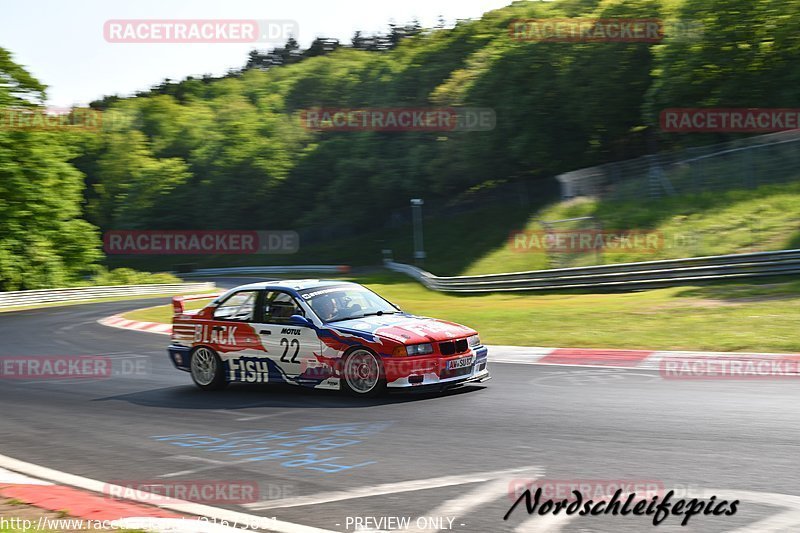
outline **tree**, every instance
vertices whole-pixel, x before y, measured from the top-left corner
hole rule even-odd
[[[361,30],[357,30],[351,40],[351,45],[354,49],[358,50],[362,50],[366,48],[364,48],[365,38]]]
[[[306,58],[320,56],[328,54],[338,49],[340,45],[338,39],[320,37],[316,37],[308,49],[303,52],[303,56]]]
[[[68,161],[76,155],[69,132],[35,131],[23,129],[16,131],[3,128],[0,132],[0,290],[12,290],[44,288],[72,283],[93,270],[100,255],[98,230],[81,218],[83,176]],[[10,54],[0,47],[0,75],[5,81],[0,87],[0,102],[4,111],[11,106],[32,106],[45,101],[45,87],[20,66],[13,62]]]

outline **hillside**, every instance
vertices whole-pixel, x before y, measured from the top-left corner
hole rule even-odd
[[[496,269],[487,262],[472,263],[503,245],[508,229],[518,227],[554,198],[551,177],[566,170],[636,157],[653,151],[725,141],[742,134],[667,134],[658,130],[659,111],[667,107],[796,107],[800,101],[797,85],[800,18],[779,15],[800,5],[799,0],[703,0],[688,2],[672,0],[561,0],[553,2],[519,1],[474,20],[459,21],[453,28],[418,29],[377,51],[348,46],[297,55],[283,53],[286,63],[260,64],[253,53],[247,66],[220,79],[205,77],[165,83],[131,97],[107,97],[94,104],[104,111],[102,131],[80,133],[0,131],[0,177],[27,196],[11,203],[29,204],[54,183],[70,182],[64,197],[31,210],[14,208],[0,213],[0,288],[37,288],[72,282],[94,272],[103,260],[99,237],[102,231],[132,229],[282,229],[314,235],[298,256],[258,258],[259,262],[321,262],[376,263],[382,248],[394,248],[402,258],[409,234],[403,217],[410,198],[425,198],[427,215],[441,215],[427,234],[432,266],[444,273]],[[304,127],[300,119],[309,108],[433,108],[491,108],[497,123],[491,131],[316,131]],[[660,42],[543,42],[513,38],[508,29],[513,20],[550,17],[653,18],[690,23],[701,30],[692,34],[670,33]],[[31,98],[0,88],[0,103],[46,102],[46,90],[0,48],[0,70]],[[458,232],[463,202],[482,205],[479,222],[468,222],[469,233]],[[493,191],[516,186],[525,191],[520,203],[493,199]],[[172,265],[181,259],[161,257],[129,262]],[[31,146],[45,147],[50,159],[30,156]],[[741,249],[742,242],[709,245],[709,249]],[[516,257],[502,262],[521,266],[529,257]],[[67,235],[68,247],[57,244]]]
[[[590,265],[777,250],[800,247],[800,181],[785,185],[769,185],[750,190],[736,190],[675,197],[647,203],[602,201],[583,199],[551,204],[535,212],[526,223],[508,231],[523,229],[532,232],[544,232],[541,222],[591,216],[608,232],[626,230],[650,232],[658,236],[658,246],[625,252],[607,250],[599,255],[583,252],[551,256],[528,246],[528,252],[516,251],[507,240],[462,270],[464,274],[480,274],[531,270],[552,267]],[[587,223],[573,227],[579,233],[593,226]]]

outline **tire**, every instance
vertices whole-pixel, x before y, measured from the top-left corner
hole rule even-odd
[[[195,384],[201,389],[206,391],[219,390],[225,388],[228,384],[224,372],[222,361],[215,351],[205,346],[201,346],[192,351],[190,359],[190,373]]]
[[[360,397],[375,397],[383,393],[386,388],[386,382],[383,364],[378,356],[366,348],[360,347],[347,354],[344,360],[342,380],[343,389],[353,396]]]

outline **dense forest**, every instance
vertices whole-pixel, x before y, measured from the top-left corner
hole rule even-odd
[[[357,230],[383,223],[388,213],[417,195],[451,201],[507,183],[525,181],[535,192],[538,181],[566,170],[633,157],[682,144],[719,142],[723,137],[664,134],[658,131],[659,111],[668,107],[798,107],[800,67],[800,0],[568,0],[532,2],[525,0],[450,27],[422,28],[413,22],[377,35],[356,34],[349,44],[320,37],[305,51],[292,39],[280,48],[253,52],[225,76],[168,81],[131,97],[109,96],[91,105],[104,115],[99,131],[34,131],[0,128],[0,290],[61,286],[96,271],[102,260],[100,232],[111,229],[292,229],[344,220]],[[497,118],[495,130],[483,132],[320,132],[304,129],[298,116],[311,107],[427,107],[431,106],[493,108]],[[514,20],[546,17],[653,18],[692,23],[693,32],[669,31],[659,43],[589,42],[540,42],[513,38],[508,29]],[[13,61],[12,51],[0,49],[0,107],[44,106],[47,88]]]

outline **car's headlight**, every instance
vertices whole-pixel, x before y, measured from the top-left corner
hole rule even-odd
[[[433,353],[433,347],[431,343],[422,344],[406,346],[407,354],[410,356],[430,354]]]
[[[479,346],[481,343],[480,339],[478,335],[474,335],[470,337],[469,336],[468,343],[470,347],[472,347]]]

